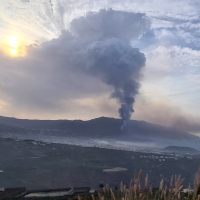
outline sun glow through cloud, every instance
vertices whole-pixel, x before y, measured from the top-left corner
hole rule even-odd
[[[14,36],[12,36],[9,40],[8,45],[9,43],[9,46],[15,49],[18,48],[18,38]]]
[[[0,77],[1,81],[0,88],[1,95],[0,102],[0,109],[1,115],[7,115],[24,118],[36,118],[45,119],[50,117],[51,119],[62,118],[76,119],[80,117],[85,120],[100,116],[118,117],[117,104],[114,99],[110,100],[109,91],[112,89],[92,76],[74,72],[77,68],[70,66],[75,52],[79,55],[86,52],[86,49],[72,48],[70,46],[80,44],[69,40],[67,35],[61,38],[62,30],[72,32],[76,39],[77,33],[83,45],[89,40],[106,37],[105,42],[114,36],[132,37],[135,33],[134,31],[129,33],[126,27],[129,22],[134,24],[131,18],[127,18],[121,29],[119,23],[123,16],[122,12],[131,13],[142,13],[148,18],[150,25],[145,33],[130,42],[131,47],[139,49],[146,56],[146,64],[141,73],[141,88],[136,100],[135,109],[133,119],[144,120],[166,126],[170,126],[188,119],[188,123],[199,121],[199,114],[200,110],[197,106],[200,98],[200,45],[199,41],[200,35],[199,29],[200,19],[197,17],[200,13],[198,9],[199,1],[192,1],[188,0],[178,1],[167,0],[163,1],[150,0],[136,1],[124,0],[122,5],[120,0],[111,1],[85,0],[70,1],[66,0],[59,1],[53,0],[33,0],[2,0],[0,6],[0,28],[1,32],[0,47],[0,63],[1,70]],[[112,20],[109,25],[108,21],[109,17],[105,17],[102,11],[102,18],[91,18],[93,12],[98,14],[100,10],[109,8],[121,12],[120,19],[115,27]],[[102,100],[97,99],[104,91],[106,95]],[[82,56],[77,56],[76,66]],[[95,42],[91,47],[100,44]],[[82,24],[85,18],[86,25]],[[74,28],[71,26],[74,19]],[[119,30],[119,36],[115,32]],[[180,110],[176,111],[177,106]]]
[[[17,49],[10,49],[11,56],[12,55],[16,55],[17,53]]]
[[[11,36],[8,42],[9,47],[10,49],[10,53],[12,56],[16,56],[18,52],[19,42],[18,43],[18,38],[16,36],[12,36],[12,38]]]

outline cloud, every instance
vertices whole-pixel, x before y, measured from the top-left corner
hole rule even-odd
[[[71,27],[70,29],[72,33],[73,34],[78,37],[82,38],[84,40],[99,40],[113,38],[117,38],[123,40],[129,41],[135,39],[140,38],[149,27],[150,25],[150,21],[146,18],[144,14],[119,11],[115,11],[111,9],[107,10],[102,9],[98,13],[90,12],[87,13],[86,16],[75,19],[70,23]]]
[[[184,111],[179,106],[173,105],[175,104],[168,99],[163,99],[155,101],[153,101],[147,98],[143,95],[139,95],[137,98],[135,106],[136,111],[134,115],[134,119],[147,121],[153,123],[169,127],[171,127],[184,131],[196,134],[200,136],[200,125],[199,121],[200,119],[198,115],[196,116]]]
[[[192,113],[192,115],[199,116],[199,110],[196,105],[198,104],[198,100],[200,97],[200,67],[199,51],[188,48],[183,48],[176,46],[170,46],[166,47],[164,46],[160,46],[153,49],[149,52],[145,52],[147,60],[146,67],[143,71],[143,77],[142,84],[141,93],[145,95],[147,99],[151,99],[151,101],[155,101],[159,100],[162,101],[167,99],[172,105],[177,106],[182,108],[184,112],[188,113]]]
[[[76,70],[80,70],[85,73],[90,74],[99,78],[104,82],[113,88],[112,97],[116,99],[120,102],[121,106],[119,110],[120,116],[123,120],[124,124],[123,127],[125,127],[134,111],[133,108],[134,99],[139,90],[139,78],[141,69],[145,64],[145,58],[144,54],[140,53],[139,50],[131,47],[128,42],[135,38],[138,39],[149,27],[149,21],[145,18],[144,14],[136,13],[138,14],[116,11],[111,9],[107,10],[101,10],[97,13],[89,13],[85,16],[72,21],[70,31],[66,32],[64,31],[59,39],[55,39],[49,42],[44,43],[43,46],[44,51],[40,52],[40,54],[51,58],[54,63],[56,59],[60,63],[60,67],[69,67]],[[31,52],[35,53],[35,47],[31,47]],[[38,54],[37,49],[36,52]]]
[[[98,107],[92,106],[90,117],[107,114],[117,117],[116,108],[113,99],[109,99],[109,95],[112,91],[112,87],[104,83],[89,72],[85,74],[80,71],[74,70],[73,66],[80,69],[82,64],[79,60],[84,60],[83,53],[88,47],[88,43],[92,40],[109,40],[114,36],[124,41],[131,40],[131,46],[139,49],[145,54],[147,62],[142,74],[141,85],[141,92],[145,98],[153,102],[165,102],[167,108],[165,112],[172,107],[182,107],[181,119],[184,115],[190,116],[199,115],[198,102],[200,92],[199,52],[199,0],[184,0],[180,2],[169,0],[163,2],[145,0],[141,1],[124,0],[122,5],[121,0],[105,0],[101,1],[93,0],[62,1],[56,0],[36,0],[27,2],[11,0],[2,0],[0,7],[0,20],[1,42],[6,42],[9,35],[15,35],[25,40],[29,44],[36,40],[43,43],[37,46],[29,46],[27,58],[11,59],[1,55],[0,62],[1,75],[0,90],[1,97],[0,106],[5,115],[13,112],[17,116],[48,118],[52,114],[57,118],[61,117],[68,118],[72,116],[77,119],[79,114],[72,112],[72,107],[86,117],[88,107],[80,101],[89,102]],[[98,100],[100,95],[112,102],[108,109],[111,114],[104,109],[103,100]],[[102,11],[98,12],[101,8],[112,8],[119,13]],[[133,30],[137,25],[132,26],[132,21],[137,18],[138,22],[137,32]],[[135,115],[137,119],[138,105],[136,100]],[[106,23],[102,25],[103,15],[107,17]],[[128,12],[143,13],[145,14],[133,14]],[[147,16],[148,20],[144,21],[143,16]],[[196,123],[198,117],[192,117]],[[150,20],[152,25],[147,24]],[[60,34],[63,29],[67,30]],[[150,122],[153,117],[149,117]]]
[[[5,76],[2,76],[1,91],[4,101],[8,102],[14,106],[20,107],[24,109],[33,109],[46,111],[50,109],[54,112],[65,106],[67,100],[93,96],[102,92],[114,92],[112,97],[117,99],[124,105],[129,104],[131,110],[134,101],[134,97],[138,92],[138,82],[140,74],[140,70],[145,64],[145,57],[139,50],[131,47],[127,42],[133,38],[139,38],[143,33],[149,27],[149,23],[144,14],[139,14],[115,11],[110,9],[108,10],[102,10],[97,13],[89,13],[85,16],[72,21],[70,31],[63,31],[60,37],[43,43],[40,45],[30,45],[27,49],[27,53],[26,57],[9,58],[2,55],[1,63],[3,67],[2,72]],[[94,19],[99,21],[99,26],[96,30],[96,25]],[[84,37],[78,33],[83,29]],[[112,29],[107,28],[112,23]],[[132,35],[133,30],[138,30]],[[87,24],[87,28],[85,28],[84,22]],[[99,78],[100,82],[94,78]]]
[[[199,8],[199,1],[191,0],[174,1],[170,0],[162,1],[151,0],[153,1],[144,0],[140,1],[124,0],[123,3],[119,0],[101,0],[103,1],[95,0],[46,0],[17,1],[15,0],[2,0],[0,7],[0,19],[2,38],[10,35],[13,30],[19,34],[29,43],[36,39],[42,41],[51,39],[59,35],[61,30],[65,29],[69,29],[69,24],[74,19],[83,16],[89,11],[96,12],[102,9],[112,8],[115,10],[119,10],[129,12],[137,12],[144,13],[153,21],[152,28],[172,27],[182,25],[188,23],[194,23],[199,13],[198,6]],[[22,29],[24,34],[20,33]]]

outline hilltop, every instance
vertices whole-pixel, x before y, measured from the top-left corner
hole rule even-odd
[[[129,124],[128,132],[122,132],[120,128],[122,123],[123,122],[119,119],[104,117],[93,119],[87,121],[79,120],[39,120],[19,119],[0,116],[0,133],[4,130],[4,136],[8,132],[16,133],[19,132],[24,133],[28,133],[29,135],[40,134],[44,135],[48,134],[56,136],[79,137],[91,138],[98,139],[112,139],[121,141],[124,140],[131,142],[154,142],[158,144],[164,144],[161,146],[176,145],[181,142],[181,146],[193,146],[198,148],[200,141],[200,137],[169,127],[166,127],[155,124],[150,123],[143,121],[131,120]]]
[[[187,153],[196,154],[200,153],[200,151],[197,150],[197,149],[189,147],[175,146],[169,146],[163,149],[166,151],[172,151],[170,152],[174,151],[173,152],[183,153]]]

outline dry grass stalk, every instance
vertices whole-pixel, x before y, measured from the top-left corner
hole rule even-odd
[[[181,198],[180,191],[178,194],[178,199],[180,199]]]
[[[129,188],[132,188],[133,184],[133,180],[131,179],[129,186]]]
[[[150,185],[149,190],[150,195],[152,195],[153,194],[152,185]]]
[[[194,193],[196,197],[197,195],[198,190],[200,183],[200,166],[198,170],[195,174],[194,183]]]
[[[138,180],[140,180],[142,173],[142,168],[139,172],[138,176]]]
[[[126,188],[125,195],[125,200],[127,200],[127,197],[128,193],[127,195],[128,190]]]
[[[170,187],[173,187],[173,174],[170,181]]]
[[[99,191],[98,194],[98,199],[101,200],[102,198],[102,197]]]
[[[179,188],[175,188],[175,195],[176,195],[182,190],[183,186],[184,185],[180,186]]]
[[[145,181],[145,187],[148,187],[148,174],[146,174]]]
[[[154,200],[157,200],[158,192],[156,192],[155,195]]]
[[[136,182],[137,176],[136,169],[134,172],[134,184]]]
[[[107,183],[105,188],[106,190],[106,192],[109,192],[109,185]]]
[[[116,199],[114,194],[112,190],[113,189],[110,189],[111,195],[113,199],[114,200]]]
[[[134,175],[134,183],[136,183],[140,181],[142,173],[142,168],[137,175],[137,172],[135,170]]]
[[[138,189],[139,193],[141,190],[141,185],[139,181]]]
[[[191,184],[189,183],[188,187],[188,191],[191,192]]]
[[[109,188],[108,184],[106,184],[106,187],[102,189],[103,194],[98,193],[98,200],[154,200],[176,200],[180,199],[182,200],[183,198],[181,191],[183,187],[183,183],[184,179],[181,179],[181,178],[180,174],[179,176],[175,175],[174,178],[172,175],[170,182],[170,189],[167,189],[167,187],[164,188],[164,180],[162,179],[159,186],[158,190],[154,193],[151,184],[148,189],[148,174],[146,175],[144,184],[146,188],[146,189],[142,190],[141,187],[140,182],[142,170],[137,174],[135,171],[134,176],[134,184],[132,180],[131,179],[128,189],[121,181],[120,186],[120,191],[115,193],[112,189]],[[200,181],[200,167],[195,175],[194,184],[195,182],[195,190],[196,194],[191,192],[190,184],[189,183],[188,190],[188,196],[184,198],[184,199],[189,200],[200,200],[200,195],[198,194],[197,194]],[[95,200],[95,196],[91,194],[92,200]],[[78,200],[81,200],[80,196],[78,196]]]
[[[123,191],[125,194],[126,190],[126,185],[124,185],[123,187]]]
[[[140,200],[145,200],[145,195],[144,197]]]
[[[138,192],[137,191],[137,184],[134,184],[134,193]]]
[[[78,200],[81,200],[80,196],[78,194]]]
[[[164,196],[165,192],[164,188],[161,193],[161,200]]]
[[[177,181],[177,174],[175,174],[174,179],[175,184]]]
[[[160,183],[159,190],[162,191],[163,190],[164,180],[162,179]]]
[[[120,186],[120,190],[122,194],[123,191],[123,183],[121,181]]]
[[[175,184],[175,188],[178,188],[179,187],[178,183],[179,184],[181,178],[180,174],[176,179]]]

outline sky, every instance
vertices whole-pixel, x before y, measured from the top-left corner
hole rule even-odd
[[[0,115],[20,118],[41,119],[81,119],[86,120],[102,116],[119,118],[118,110],[121,103],[120,95],[116,92],[119,86],[114,82],[115,70],[108,63],[117,64],[111,59],[116,54],[122,64],[127,64],[127,69],[136,61],[135,67],[136,71],[125,71],[122,75],[126,81],[127,73],[131,72],[129,78],[133,76],[138,85],[136,91],[130,94],[136,99],[133,105],[134,111],[132,119],[146,121],[166,126],[172,126],[179,129],[200,135],[200,108],[199,104],[200,96],[200,2],[196,0],[183,0],[179,1],[165,0],[122,0],[1,0],[0,9],[0,71]],[[128,64],[130,52],[135,55],[135,60]],[[99,63],[95,62],[99,58]]]

